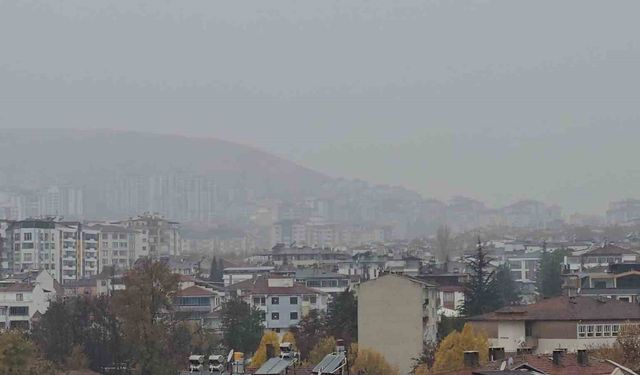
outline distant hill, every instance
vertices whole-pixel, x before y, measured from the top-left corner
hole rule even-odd
[[[95,188],[118,177],[136,176],[141,177],[175,174],[212,176],[220,186],[242,186],[261,194],[276,197],[309,194],[318,189],[321,184],[331,180],[327,176],[257,149],[217,139],[208,139],[106,130],[0,130],[0,185],[16,187],[45,186],[52,184],[70,184],[87,188]]]

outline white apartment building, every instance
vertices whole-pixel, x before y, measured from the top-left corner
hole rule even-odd
[[[144,244],[145,240],[148,236],[143,236],[141,231],[136,231],[119,225],[107,224],[96,224],[91,227],[99,232],[99,254],[100,256],[98,270],[100,274],[105,266],[112,266],[118,271],[122,271],[130,269],[135,261],[138,257],[148,256],[148,251]]]
[[[95,276],[98,272],[98,245],[99,231],[85,226],[77,222],[63,222],[50,219],[31,219],[9,223],[7,230],[7,250],[11,255],[9,268],[15,273],[39,270],[47,270],[56,281],[63,283],[69,280],[75,280],[85,277]]]
[[[36,313],[44,314],[47,310],[51,301],[62,293],[60,286],[47,271],[41,271],[34,280],[30,280],[15,282],[5,285],[0,286],[0,328],[5,329],[17,328],[18,329],[30,329],[32,320]]]
[[[114,224],[122,225],[132,230],[139,231],[142,236],[142,243],[138,255],[143,256],[147,255],[155,259],[167,256],[176,256],[182,254],[182,242],[180,232],[180,226],[178,222],[170,221],[158,214],[145,213],[145,214]]]

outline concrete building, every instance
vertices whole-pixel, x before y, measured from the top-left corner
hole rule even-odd
[[[536,353],[550,353],[557,349],[564,349],[570,352],[613,344],[621,328],[626,324],[640,324],[640,309],[637,305],[612,299],[580,297],[561,297],[551,298],[532,305],[512,306],[503,308],[491,313],[469,318],[474,328],[482,330],[486,333],[493,348],[499,348],[508,353],[515,353],[523,349]]]
[[[596,267],[607,267],[611,264],[624,263],[637,263],[639,255],[638,250],[626,248],[609,243],[595,247],[585,251],[574,251],[571,256],[566,256],[564,263],[571,271],[579,271]]]
[[[7,251],[11,253],[10,267],[14,273],[24,272],[34,270],[47,270],[58,281],[62,283],[66,281],[95,276],[98,272],[98,243],[99,231],[86,226],[78,222],[65,222],[52,219],[31,219],[22,221],[10,222],[6,231],[7,237]]]
[[[257,308],[264,312],[264,322],[265,328],[280,332],[286,331],[291,327],[297,325],[303,317],[307,315],[311,310],[326,312],[328,294],[295,282],[291,277],[261,276],[235,284],[229,286],[230,296],[238,296],[242,298],[252,306]]]
[[[178,222],[170,221],[158,214],[145,213],[141,215],[115,224],[120,224],[130,229],[141,232],[142,238],[141,253],[147,254],[154,259],[158,259],[164,256],[176,256],[182,254],[182,243],[180,231],[180,226]]]
[[[99,232],[99,252],[100,256],[99,267],[100,274],[105,266],[112,266],[118,271],[122,271],[130,269],[137,258],[148,255],[137,248],[142,246],[142,233],[139,231],[135,231],[120,225],[106,224],[95,224],[90,227]]]
[[[0,328],[8,329],[12,328],[30,330],[32,320],[36,314],[44,314],[47,310],[51,301],[64,293],[61,287],[47,271],[42,271],[34,278],[30,276],[23,280],[17,280],[10,282],[5,281],[0,288]]]
[[[275,268],[271,266],[261,266],[259,267],[228,267],[223,270],[223,276],[224,286],[226,287],[243,281],[252,279],[258,276],[267,275],[272,272]]]
[[[434,285],[410,277],[391,274],[384,274],[376,279],[362,283],[358,290],[358,342],[361,348],[370,348],[382,354],[390,364],[399,368],[401,374],[410,374],[415,359],[420,356],[426,343],[435,342],[437,338],[437,292]]]

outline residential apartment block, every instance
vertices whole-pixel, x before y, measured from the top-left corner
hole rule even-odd
[[[43,271],[38,274],[30,274],[24,279],[3,280],[0,286],[0,329],[9,329],[13,328],[26,330],[31,328],[31,324],[37,314],[44,314],[48,308],[51,301],[58,296],[62,296],[64,292],[60,286],[47,271]]]
[[[374,280],[366,281],[359,286],[358,293],[358,342],[361,347],[370,348],[382,354],[390,364],[399,368],[401,374],[408,374],[412,371],[413,359],[419,357],[422,353],[426,343],[435,342],[437,338],[437,291],[435,286],[426,282],[410,277],[392,274],[384,274]]]
[[[261,276],[229,286],[230,296],[236,296],[240,297],[253,306],[263,311],[265,328],[280,332],[285,331],[299,323],[302,318],[312,310],[326,312],[327,308],[328,297],[326,293],[295,282],[293,278],[277,276]]]

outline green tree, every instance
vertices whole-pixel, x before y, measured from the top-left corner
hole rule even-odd
[[[234,297],[222,304],[221,312],[222,318],[223,341],[226,347],[240,352],[249,353],[253,351],[258,345],[261,339],[264,328],[263,325],[263,313],[254,307],[253,309],[248,303],[237,297]]]
[[[134,367],[137,373],[141,375],[151,375],[172,374],[176,372],[176,365],[171,362],[171,357],[167,351],[171,349],[168,341],[170,330],[170,314],[172,310],[172,302],[177,291],[179,278],[163,262],[156,262],[146,259],[124,277],[125,289],[115,294],[113,302],[113,307],[121,323],[125,339],[129,345]]]
[[[546,251],[546,245],[544,245],[542,254],[537,273],[537,286],[539,294],[544,298],[549,298],[559,296],[562,294],[562,266],[566,252],[566,251],[559,249],[553,252]]]
[[[437,257],[439,261],[443,262],[447,261],[449,257],[449,253],[451,246],[451,232],[449,227],[445,224],[444,224],[437,228],[436,237],[436,249]]]
[[[219,260],[214,256],[212,260],[211,265],[209,280],[213,282],[223,282],[223,268],[222,259],[220,258]]]
[[[512,276],[510,268],[506,263],[497,268],[496,275],[496,285],[498,294],[500,301],[500,305],[502,306],[513,305],[521,301],[520,288]]]
[[[480,240],[478,240],[477,249],[475,255],[466,258],[466,265],[469,273],[470,273],[468,281],[464,285],[464,294],[465,300],[461,310],[462,315],[469,317],[493,311],[499,308],[501,302],[497,290],[495,272],[490,270],[490,259],[484,251]]]
[[[308,360],[311,351],[317,344],[321,338],[326,336],[326,328],[321,314],[316,310],[311,310],[299,323],[297,327],[293,327],[292,331],[295,337],[295,341],[301,357],[303,361]]]
[[[480,358],[480,363],[485,363],[488,359],[488,353],[489,345],[487,337],[484,333],[476,331],[467,323],[461,332],[456,331],[447,336],[440,344],[435,355],[435,361],[433,367],[433,372],[436,373],[456,371],[464,368],[464,351],[478,351]]]
[[[334,297],[329,304],[326,319],[326,330],[328,334],[334,337],[343,339],[348,344],[354,341],[357,341],[358,329],[357,323],[358,319],[357,312],[357,301],[352,290],[347,290]]]

